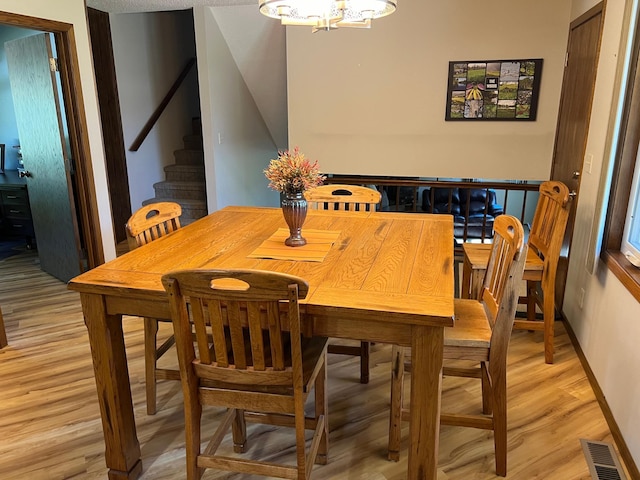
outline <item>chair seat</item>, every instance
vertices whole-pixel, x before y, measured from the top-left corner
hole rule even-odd
[[[463,243],[463,250],[466,257],[472,270],[485,270],[491,253],[492,244]],[[523,276],[523,280],[533,280],[538,281],[542,279],[542,274],[544,266],[544,261],[537,255],[533,249],[529,249],[526,256],[525,270]]]
[[[489,349],[492,330],[481,302],[475,300],[465,299],[454,299],[454,327],[445,329],[444,343],[445,347],[450,346],[460,346]]]
[[[492,244],[463,243],[464,258],[463,265],[463,276],[461,290],[461,298],[477,298],[479,286],[482,282],[484,275],[491,253]],[[521,279],[528,281],[541,282],[544,269],[544,260],[539,257],[533,249],[528,249],[525,265],[525,269]]]

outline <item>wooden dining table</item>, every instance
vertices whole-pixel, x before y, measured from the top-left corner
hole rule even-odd
[[[79,292],[90,343],[106,448],[105,455],[110,479],[136,479],[142,472],[141,452],[136,430],[123,336],[122,315],[170,319],[168,299],[161,283],[161,276],[169,271],[197,268],[246,268],[284,272],[302,277],[310,284],[309,294],[301,303],[305,334],[412,346],[411,407],[407,479],[437,479],[437,469],[444,328],[453,326],[454,270],[453,220],[450,215],[380,212],[309,211],[302,233],[309,238],[305,247],[281,247],[276,234],[286,227],[280,208],[226,207],[172,233],[84,273],[69,282],[68,288]]]

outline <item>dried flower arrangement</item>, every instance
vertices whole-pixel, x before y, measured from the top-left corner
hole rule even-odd
[[[270,160],[269,167],[264,170],[265,176],[270,182],[269,187],[274,190],[284,193],[294,194],[303,192],[322,184],[326,177],[320,173],[317,160],[312,162],[306,158],[304,154],[300,152],[297,146],[291,151],[287,150],[279,152],[277,159]]]

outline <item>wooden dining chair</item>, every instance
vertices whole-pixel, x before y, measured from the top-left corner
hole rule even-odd
[[[176,340],[184,400],[187,471],[187,480],[199,479],[206,468],[291,479],[308,479],[314,463],[326,464],[328,449],[328,430],[326,384],[326,365],[327,339],[323,337],[302,337],[298,299],[308,294],[308,284],[301,278],[280,273],[252,270],[188,270],[165,274],[161,279],[169,296]],[[296,465],[286,465],[215,454],[226,433],[231,426],[235,453],[243,453],[247,447],[246,420],[295,428],[296,448]],[[205,405],[228,408],[227,412],[205,449],[201,451],[201,415]],[[305,417],[305,402],[313,389],[315,397],[314,415]],[[305,445],[305,428],[314,431],[308,450]],[[197,350],[192,339],[192,323],[196,334]],[[262,450],[266,444],[264,438],[256,438]]]
[[[497,217],[494,225],[495,237],[479,299],[454,299],[454,327],[445,328],[443,375],[480,378],[482,387],[482,414],[456,414],[442,413],[440,417],[441,424],[493,430],[495,455],[496,473],[501,476],[506,476],[507,464],[507,391],[506,378],[507,352],[518,301],[517,285],[522,277],[526,256],[527,246],[524,242],[524,233],[520,221],[513,216],[503,215]],[[398,461],[402,420],[409,420],[409,408],[403,403],[403,383],[405,371],[411,365],[406,363],[405,353],[409,348],[394,346],[392,360],[391,408],[388,451],[389,460]],[[447,360],[477,360],[480,368],[447,368]]]
[[[523,278],[527,283],[527,295],[520,298],[520,303],[527,303],[527,320],[516,320],[514,329],[543,330],[545,363],[553,364],[554,348],[555,297],[556,273],[570,208],[568,187],[560,181],[548,181],[542,183],[539,190],[540,194],[527,242],[529,247]],[[486,244],[463,243],[464,256],[463,263],[462,298],[477,298],[490,253],[491,246]],[[536,305],[542,310],[543,321],[536,320]]]
[[[8,345],[8,342],[5,328],[4,321],[1,309],[0,310],[0,348],[2,348]]]
[[[126,223],[126,230],[130,250],[140,247],[180,228],[181,205],[173,202],[157,202],[142,207],[133,214]],[[171,369],[157,369],[157,362],[172,346],[176,342],[172,334],[161,346],[157,346],[158,321],[170,322],[170,319],[144,318],[144,342],[146,400],[147,414],[154,415],[157,409],[156,394],[156,381],[161,379],[180,380],[179,371]]]
[[[304,192],[310,209],[327,210],[342,210],[363,212],[375,211],[376,206],[380,204],[381,198],[380,192],[374,189],[360,186],[336,184],[330,184],[317,187]],[[360,356],[360,382],[366,385],[369,381],[370,347],[369,342],[360,342],[360,345],[330,344],[328,352],[334,354]]]

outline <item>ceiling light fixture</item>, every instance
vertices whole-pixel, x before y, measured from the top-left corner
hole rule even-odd
[[[370,28],[372,20],[389,15],[397,9],[397,0],[259,0],[259,8],[261,13],[269,17],[281,20],[282,25],[293,25],[312,26],[314,32],[321,30],[328,31],[339,27]]]

